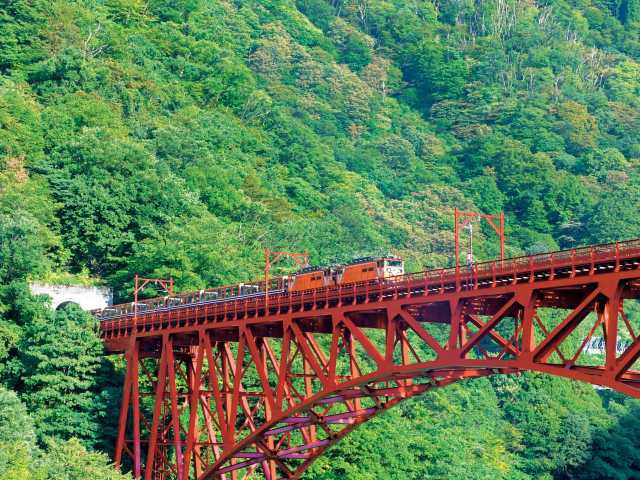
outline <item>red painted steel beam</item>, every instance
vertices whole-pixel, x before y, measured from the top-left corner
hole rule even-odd
[[[183,478],[237,480],[257,473],[268,479],[299,478],[314,460],[359,425],[412,396],[468,378],[525,371],[537,371],[600,385],[640,398],[640,371],[633,365],[640,357],[640,339],[633,330],[623,300],[640,299],[640,241],[617,245],[515,259],[476,267],[466,289],[465,278],[425,272],[389,284],[358,284],[344,288],[275,297],[267,310],[257,301],[238,301],[140,313],[134,324],[129,317],[107,321],[102,330],[106,346],[125,353],[127,363],[116,449],[116,463],[131,466],[135,475],[150,479]],[[584,347],[597,329],[603,329],[606,355],[603,362],[585,354]],[[553,324],[540,311],[553,308],[559,320]],[[621,355],[615,349],[620,337],[631,343]],[[499,354],[484,351],[485,339],[498,346]],[[508,336],[501,326],[506,317],[514,325]],[[139,383],[138,371],[149,379]],[[477,330],[467,333],[471,324]],[[148,395],[153,401],[140,401]]]

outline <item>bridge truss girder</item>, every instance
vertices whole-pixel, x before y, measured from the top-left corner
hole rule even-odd
[[[316,297],[285,308],[279,306],[241,318],[227,315],[221,318],[203,309],[157,319],[110,338],[114,349],[125,352],[127,366],[115,462],[128,465],[136,477],[148,479],[242,479],[259,472],[265,479],[299,478],[314,460],[359,425],[405,399],[466,378],[531,371],[538,371],[608,387],[640,398],[640,372],[633,367],[640,354],[640,339],[624,305],[640,297],[640,271],[635,267],[624,270],[613,268],[600,274],[594,268],[583,275],[513,282],[484,289],[458,289],[425,295],[423,291],[398,288],[387,296],[344,296],[334,305]],[[605,356],[592,358],[583,353],[588,342],[596,333],[605,339]],[[622,354],[615,350],[619,338],[631,339],[628,347]]]

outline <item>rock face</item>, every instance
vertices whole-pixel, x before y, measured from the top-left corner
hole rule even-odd
[[[75,303],[85,310],[91,310],[105,307],[112,304],[113,296],[112,290],[106,287],[92,287],[76,286],[52,285],[36,283],[31,283],[30,287],[32,294],[45,294],[51,296],[51,305],[53,309],[58,309],[70,303]]]

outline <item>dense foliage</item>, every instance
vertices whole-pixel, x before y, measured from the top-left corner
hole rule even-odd
[[[192,289],[259,276],[263,247],[309,250],[316,263],[393,250],[406,258],[409,270],[452,264],[452,207],[507,213],[508,255],[640,236],[640,2],[631,0],[0,0],[0,381],[7,390],[0,390],[0,478],[114,478],[102,456],[83,449],[107,448],[113,441],[106,414],[117,401],[112,362],[103,358],[92,320],[74,308],[51,313],[45,300],[29,294],[28,279],[100,279],[115,288],[117,299],[127,299],[133,273],[176,278],[179,289]],[[309,479],[538,478],[637,478],[637,404],[616,396],[601,396],[590,387],[534,374],[465,383],[415,399],[357,431],[313,467]],[[498,253],[489,231],[481,231],[475,248],[479,259]]]

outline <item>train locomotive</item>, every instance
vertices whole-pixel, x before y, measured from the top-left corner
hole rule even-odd
[[[345,264],[335,265],[324,267],[306,267],[291,276],[287,288],[292,292],[327,287],[333,287],[341,285],[394,277],[404,274],[404,265],[403,260],[397,257],[387,256],[383,257],[366,257],[355,259]]]
[[[307,266],[290,275],[274,278],[269,283],[269,296],[292,294],[309,290],[329,288],[365,282],[392,282],[394,278],[404,274],[404,261],[398,256],[372,256],[355,259],[345,263],[326,266]],[[187,293],[142,300],[125,304],[111,306],[92,312],[98,319],[103,320],[126,316],[133,316],[134,312],[143,313],[148,310],[163,311],[177,309],[188,305],[220,303],[241,299],[247,299],[265,296],[265,282],[262,280]]]

